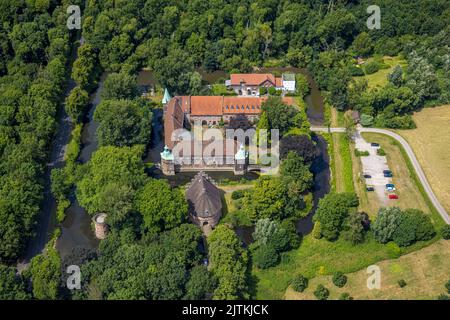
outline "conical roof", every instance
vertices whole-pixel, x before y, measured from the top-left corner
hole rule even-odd
[[[212,217],[221,214],[222,206],[221,196],[219,190],[210,179],[204,172],[199,172],[192,180],[186,192],[186,198],[192,206],[197,216],[204,218]]]
[[[163,104],[167,104],[171,99],[172,98],[169,93],[167,88],[165,88],[164,96],[163,97],[162,102]]]

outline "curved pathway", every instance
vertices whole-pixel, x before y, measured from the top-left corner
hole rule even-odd
[[[406,140],[398,134],[386,129],[370,128],[365,128],[358,125],[357,130],[360,133],[364,132],[373,133],[378,133],[387,135],[393,138],[399,142],[402,146],[406,152],[415,170],[418,177],[424,188],[424,189],[432,203],[445,222],[450,225],[450,217],[437,198],[434,193],[412,149]],[[344,128],[338,128],[316,127],[311,127],[311,131],[321,132],[342,133],[347,130]]]

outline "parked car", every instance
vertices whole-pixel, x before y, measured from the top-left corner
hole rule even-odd
[[[384,177],[392,178],[393,177],[392,173],[384,173]]]
[[[396,190],[394,184],[386,184],[386,190],[389,191],[394,191]]]
[[[374,187],[372,186],[367,186],[366,189],[366,191],[371,192],[375,191],[374,190]]]
[[[383,174],[392,174],[392,171],[390,170],[383,170]]]
[[[394,194],[390,194],[388,195],[389,199],[398,199],[398,195]]]
[[[373,147],[379,147],[380,146],[379,143],[372,142],[371,145]]]
[[[367,179],[371,178],[371,175],[369,174],[364,174],[363,177]]]

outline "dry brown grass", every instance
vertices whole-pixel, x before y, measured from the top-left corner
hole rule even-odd
[[[403,256],[397,259],[387,260],[382,261],[376,264],[381,269],[381,289],[377,289],[369,290],[366,285],[368,276],[365,269],[353,273],[347,274],[348,280],[346,285],[342,288],[338,288],[331,282],[331,276],[322,276],[310,279],[308,288],[302,293],[296,292],[289,287],[286,291],[284,299],[295,300],[315,299],[313,293],[318,284],[322,284],[331,291],[329,299],[338,299],[341,293],[347,292],[355,299],[434,299],[440,294],[445,292],[444,284],[450,277],[450,241],[441,240],[425,248]],[[403,289],[399,287],[397,281],[403,278],[407,284]]]
[[[399,196],[399,199],[387,201],[387,206],[396,206],[403,209],[412,208],[419,209],[429,214],[430,210],[412,177],[401,151],[392,138],[383,134],[371,133],[362,133],[362,135],[367,142],[378,142],[385,151],[389,167],[393,174],[392,180],[396,187],[395,193]],[[380,206],[379,202],[374,192],[366,192],[364,188],[357,188],[358,195],[362,198],[360,209],[367,212],[371,217],[375,216]]]
[[[421,165],[434,192],[448,213],[450,210],[450,104],[438,107],[424,109],[413,116],[418,129],[410,130],[397,130],[401,135],[406,138],[413,150]]]

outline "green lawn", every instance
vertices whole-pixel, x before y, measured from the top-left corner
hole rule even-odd
[[[379,261],[394,258],[393,254],[386,245],[379,244],[368,234],[368,238],[366,242],[360,245],[354,246],[347,242],[340,239],[334,242],[330,242],[324,239],[317,240],[310,235],[306,236],[299,248],[286,253],[282,255],[282,261],[278,266],[264,270],[253,267],[252,274],[255,278],[255,283],[254,294],[256,299],[283,299],[286,290],[291,280],[295,275],[300,273],[309,278],[331,274],[337,271],[348,273],[355,272]],[[436,238],[427,242],[419,242],[407,248],[402,249],[402,254],[406,254],[417,250],[429,245],[437,240]]]
[[[342,293],[347,292],[355,299],[373,300],[374,299],[404,299],[402,300],[434,299],[440,294],[445,292],[444,284],[450,276],[450,269],[447,264],[450,259],[450,241],[440,240],[422,249],[403,256],[397,259],[391,259],[378,262],[376,264],[381,270],[382,276],[381,287],[377,290],[371,290],[367,288],[367,281],[368,275],[365,268],[353,273],[347,274],[348,280],[346,285],[340,289],[332,283],[331,276],[320,276],[310,280],[308,288],[302,293],[296,292],[290,288],[286,291],[286,299],[316,300],[313,293],[318,284],[322,284],[330,290],[330,295],[329,300],[338,299]],[[404,288],[399,288],[398,281],[403,278],[407,284]]]
[[[400,65],[405,69],[407,65],[406,60],[402,57],[398,56],[392,57],[387,56],[383,57],[384,63],[391,67],[385,69],[381,69],[375,73],[370,75],[366,75],[362,77],[354,77],[354,79],[358,79],[365,78],[368,82],[368,90],[384,86],[388,83],[387,76],[390,72],[391,73],[395,66]],[[374,58],[369,58],[366,62],[370,62]]]
[[[330,150],[329,153],[333,155],[330,165],[332,173],[332,190],[338,192],[354,192],[355,190],[353,182],[353,177],[352,158],[351,151],[348,139],[345,134],[341,133],[332,133],[332,142],[333,146]]]

